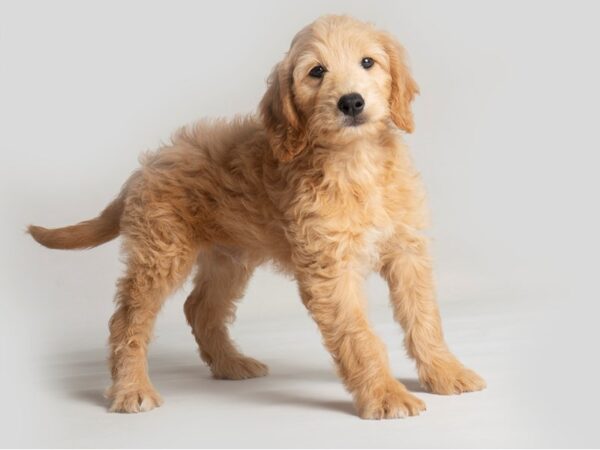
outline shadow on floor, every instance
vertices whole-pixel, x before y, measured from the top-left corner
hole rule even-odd
[[[414,393],[426,393],[426,392],[422,387],[420,384],[418,379],[412,378],[399,378],[398,381],[405,385],[408,390]]]
[[[322,367],[295,364],[280,359],[264,361],[270,365],[271,373],[266,377],[241,381],[215,380],[208,369],[194,352],[171,354],[150,355],[149,364],[152,381],[165,398],[178,395],[188,395],[233,396],[241,401],[257,404],[272,405],[293,405],[308,409],[325,409],[350,415],[356,415],[350,396],[347,401],[328,400],[297,389],[298,383],[309,381],[317,385],[325,383],[337,383],[341,385],[332,366]],[[110,382],[105,349],[96,348],[91,350],[55,355],[48,369],[54,384],[72,399],[103,408],[108,408],[110,402],[103,395]],[[416,379],[399,379],[411,392],[424,392]]]

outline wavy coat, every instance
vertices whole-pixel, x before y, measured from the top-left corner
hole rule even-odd
[[[162,403],[147,374],[146,352],[155,319],[166,297],[197,267],[194,289],[183,307],[203,358],[217,378],[240,379],[266,375],[267,366],[242,354],[230,338],[227,326],[234,319],[236,301],[240,299],[255,268],[270,261],[297,280],[301,298],[320,330],[343,381],[363,418],[392,418],[418,414],[426,406],[392,376],[384,346],[372,330],[365,315],[364,277],[375,270],[387,280],[395,318],[404,327],[407,352],[415,360],[422,385],[434,393],[449,394],[481,389],[486,383],[454,357],[444,341],[435,295],[427,241],[420,231],[427,225],[423,188],[401,135],[415,130],[411,104],[419,90],[408,68],[403,48],[388,34],[346,16],[324,16],[297,33],[285,58],[273,70],[257,115],[227,120],[203,121],[177,131],[170,144],[141,158],[141,167],[128,179],[118,197],[95,219],[55,230],[32,226],[28,230],[39,243],[52,248],[90,248],[121,235],[127,269],[117,285],[116,311],[110,322],[110,362],[113,384],[109,391],[113,411],[128,412],[146,411]],[[342,95],[359,92],[366,104],[359,120],[342,115],[337,105]],[[325,69],[320,79],[310,74],[315,65]],[[361,61],[368,56],[375,63],[367,69]]]

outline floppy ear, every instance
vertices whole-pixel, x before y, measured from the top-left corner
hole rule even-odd
[[[390,109],[393,122],[400,128],[411,134],[414,129],[414,122],[410,103],[419,92],[418,86],[412,77],[408,67],[405,62],[405,52],[401,45],[391,36],[383,32],[382,37],[384,47],[389,59],[389,68],[392,81],[390,100]]]
[[[284,162],[292,159],[308,145],[303,120],[298,113],[294,103],[292,85],[293,81],[290,63],[287,59],[275,66],[268,80],[268,88],[260,103],[259,110],[274,154],[277,159]]]

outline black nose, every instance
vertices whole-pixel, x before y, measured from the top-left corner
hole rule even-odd
[[[365,102],[363,98],[360,94],[356,93],[352,93],[344,95],[339,99],[338,104],[338,109],[346,115],[352,116],[356,116],[362,112],[364,108]]]

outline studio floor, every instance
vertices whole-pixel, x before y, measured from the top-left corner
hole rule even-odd
[[[440,396],[421,392],[413,365],[404,354],[401,330],[393,321],[386,302],[375,302],[370,311],[371,322],[387,344],[394,375],[427,403],[428,410],[420,416],[400,420],[366,421],[357,418],[350,398],[335,375],[330,358],[322,346],[316,328],[300,305],[282,316],[261,310],[260,304],[242,306],[233,333],[242,350],[270,365],[270,374],[264,378],[241,381],[213,380],[207,367],[200,361],[181,310],[183,292],[170,300],[159,320],[149,359],[152,380],[166,402],[163,406],[148,413],[132,415],[108,413],[103,391],[110,383],[105,361],[106,322],[110,311],[107,306],[105,314],[85,314],[85,307],[68,307],[48,314],[45,330],[19,343],[30,350],[29,359],[9,366],[14,383],[4,385],[11,409],[3,411],[2,446],[97,447],[481,447],[588,446],[600,443],[592,428],[594,403],[577,396],[577,378],[564,379],[561,370],[548,372],[555,362],[545,356],[539,337],[543,329],[551,329],[560,319],[560,311],[512,302],[452,301],[441,304],[448,343],[461,360],[485,376],[489,386],[485,391],[457,396]],[[41,344],[43,338],[48,350],[36,353],[32,348]],[[560,381],[567,390],[555,389]],[[559,353],[563,363],[569,355]],[[251,287],[249,297],[257,291]]]

